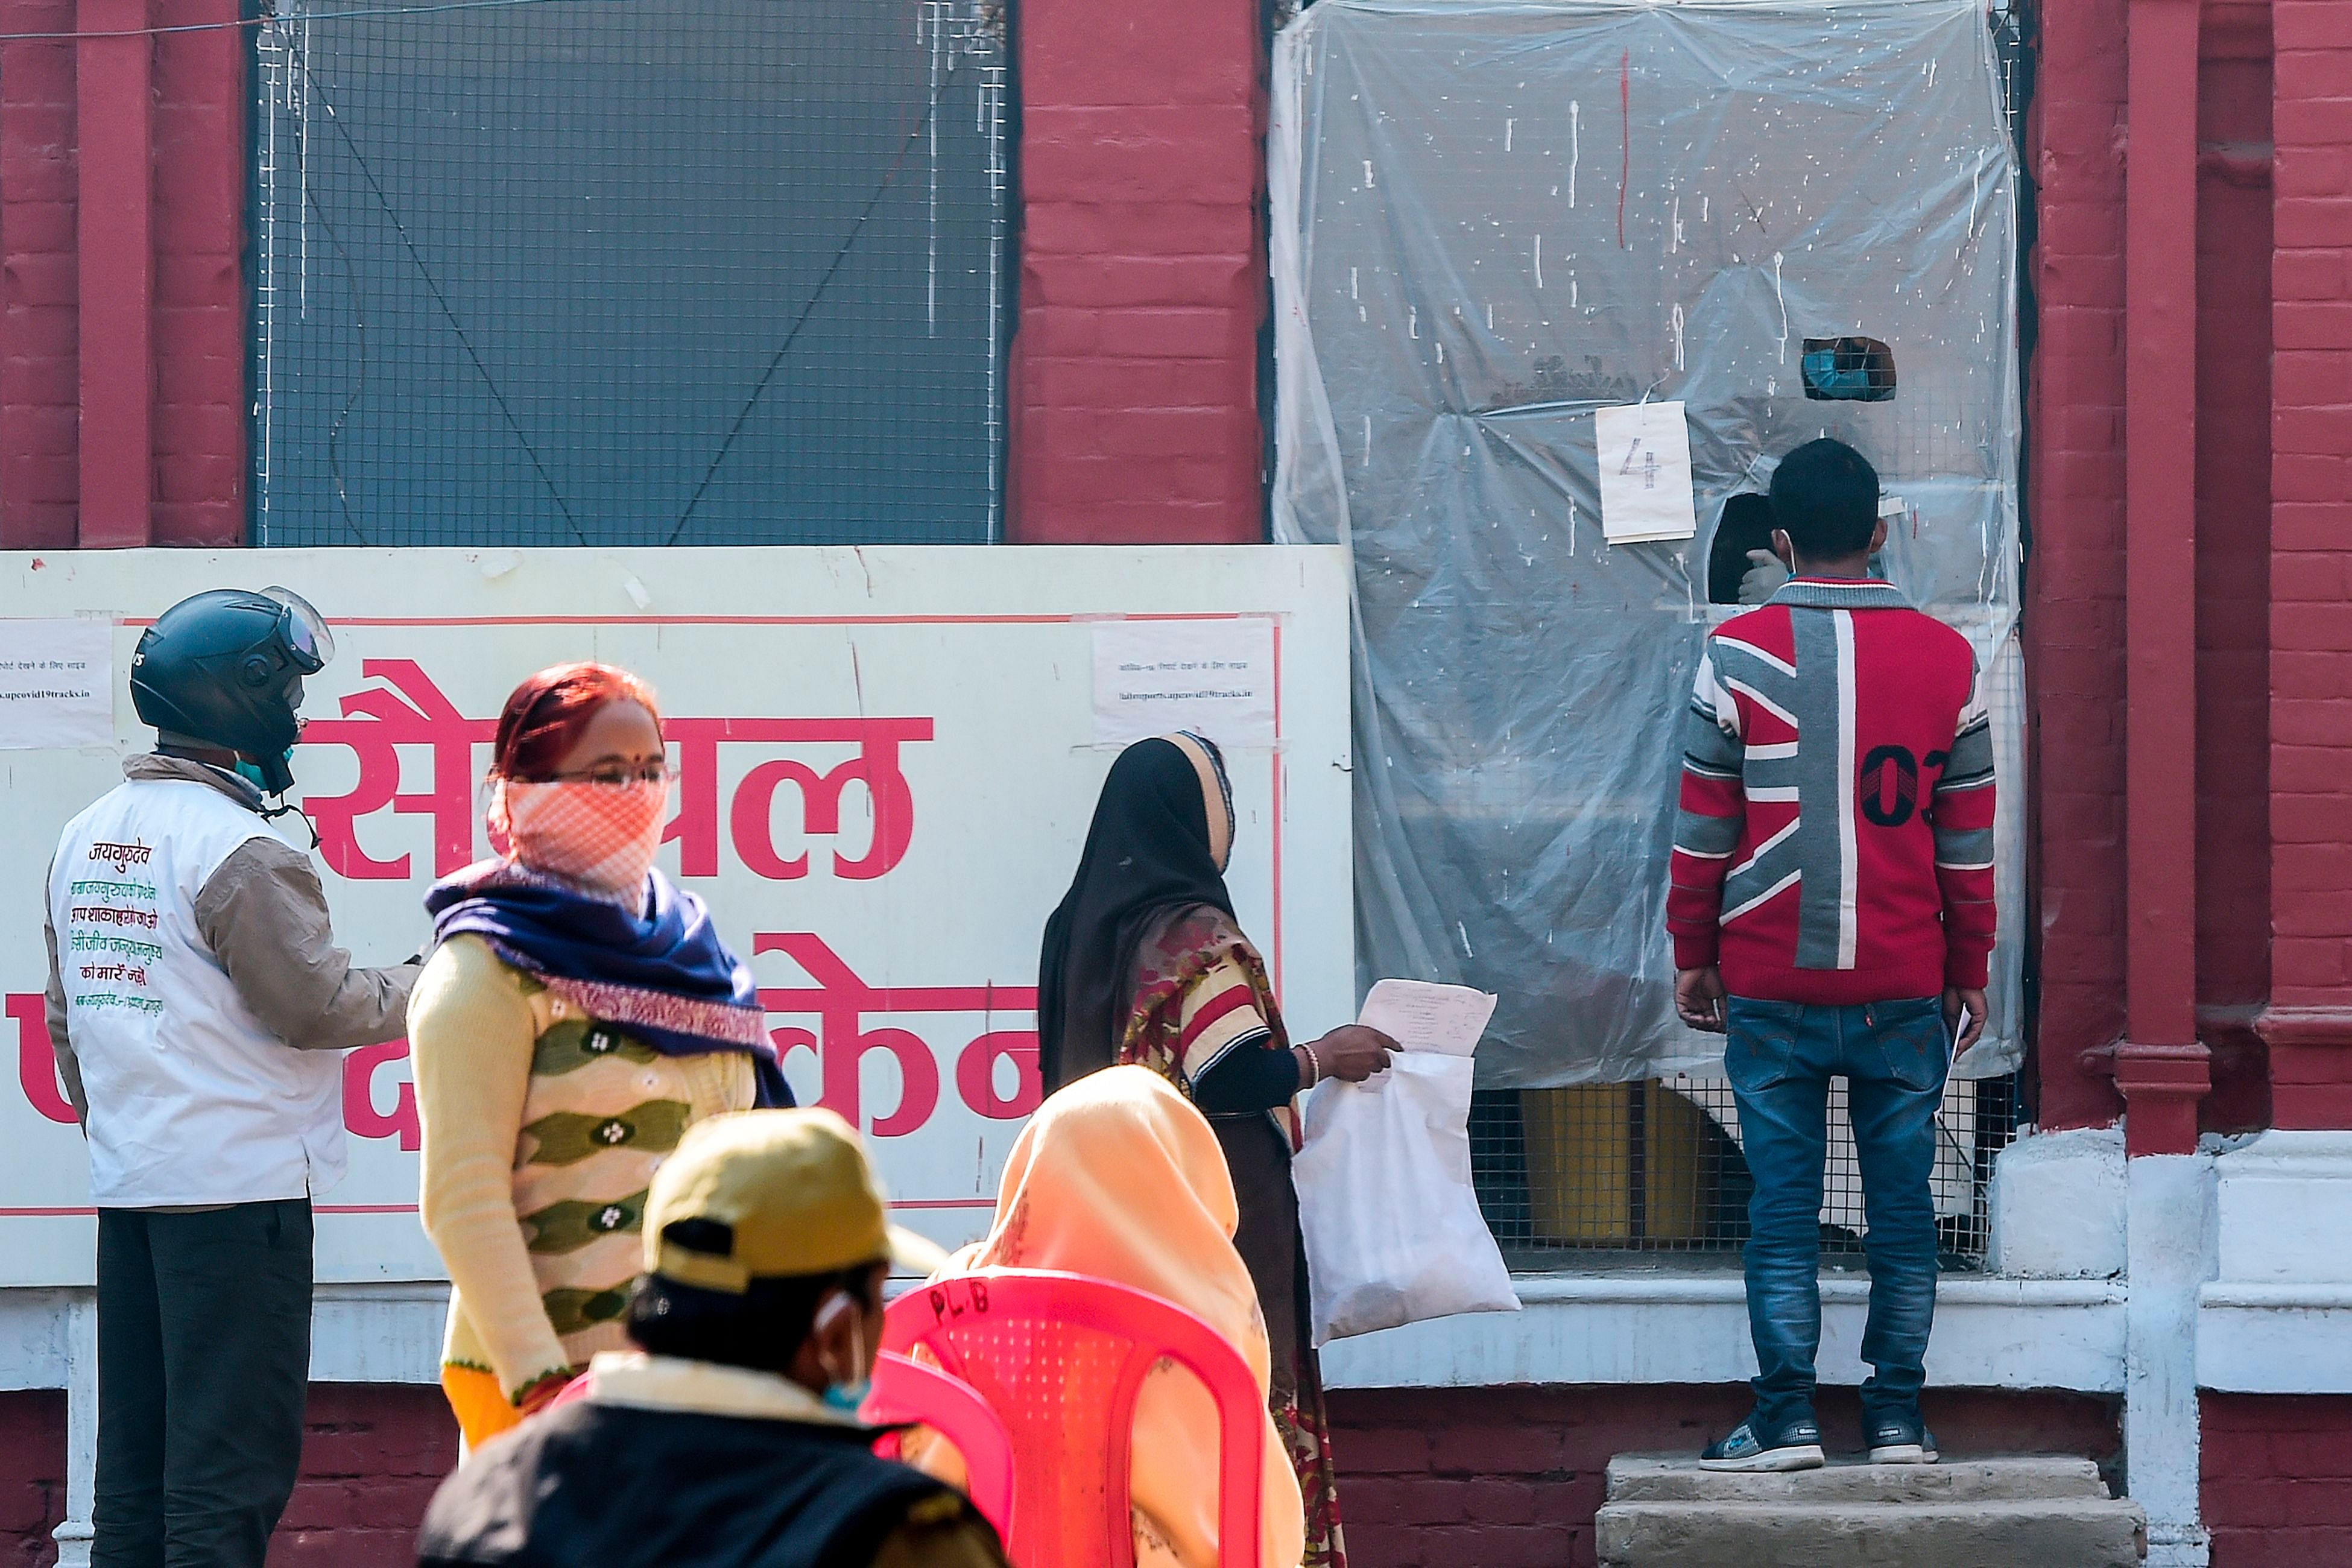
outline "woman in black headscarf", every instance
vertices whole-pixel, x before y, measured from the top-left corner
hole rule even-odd
[[[1307,1279],[1289,1163],[1298,1138],[1295,1096],[1326,1077],[1359,1082],[1385,1067],[1395,1043],[1379,1031],[1350,1024],[1302,1046],[1290,1044],[1260,955],[1239,929],[1223,878],[1235,826],[1229,784],[1216,746],[1187,732],[1139,742],[1120,754],[1108,776],[1072,888],[1045,926],[1038,998],[1041,1068],[1047,1091],[1116,1063],[1141,1064],[1167,1077],[1209,1117],[1230,1165],[1241,1215],[1235,1243],[1256,1287],[1271,1344],[1273,1414],[1297,1470],[1307,1511],[1307,1568],[1345,1568],[1320,1377],[1307,1332]]]

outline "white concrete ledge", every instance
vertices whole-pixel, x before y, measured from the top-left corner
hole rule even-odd
[[[1717,1384],[1746,1380],[1755,1373],[1741,1278],[1727,1272],[1693,1275],[1542,1275],[1515,1279],[1526,1310],[1442,1320],[1333,1343],[1323,1352],[1324,1381],[1333,1387],[1456,1387],[1502,1384]],[[2016,1279],[1948,1275],[1939,1285],[1937,1319],[1927,1358],[1930,1381],[1948,1386],[2067,1389],[2114,1394],[2123,1389],[2125,1285],[2118,1281]],[[1832,1276],[1822,1280],[1824,1312],[1820,1373],[1825,1382],[1857,1383],[1865,1373],[1858,1356],[1869,1283],[1862,1277]]]
[[[436,1283],[322,1284],[315,1289],[311,1377],[317,1383],[437,1384],[448,1287]],[[89,1289],[0,1289],[0,1389],[71,1388],[73,1383],[69,1336],[74,1305],[93,1299]]]
[[[438,1383],[449,1288],[445,1285],[419,1283],[379,1285],[321,1285],[315,1296],[311,1378],[317,1383]]]
[[[1325,1381],[1334,1387],[1452,1387],[1527,1384],[1719,1384],[1753,1375],[1741,1278],[1728,1272],[1694,1275],[1534,1275],[1515,1279],[1527,1310],[1443,1320],[1334,1343],[1323,1352]],[[2107,1394],[2122,1390],[2124,1281],[1945,1277],[1928,1361],[1930,1379],[1947,1386],[2072,1389]],[[2204,1388],[2242,1393],[2352,1393],[2352,1285],[2211,1281],[2200,1293],[2197,1380]],[[430,1284],[322,1285],[318,1289],[312,1376],[322,1383],[436,1383],[447,1288]],[[67,1289],[0,1289],[0,1390],[68,1386],[70,1308],[89,1292]],[[1823,1380],[1856,1381],[1864,1373],[1857,1355],[1868,1281],[1849,1275],[1824,1279]]]
[[[2215,1281],[2200,1291],[2197,1334],[2197,1371],[2200,1386],[2215,1391],[2253,1394],[2352,1394],[2352,1285],[2290,1285]]]

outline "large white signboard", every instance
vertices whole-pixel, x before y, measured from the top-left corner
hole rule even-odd
[[[594,658],[635,668],[656,686],[680,778],[661,865],[711,904],[723,934],[754,965],[786,1070],[803,1101],[830,1104],[868,1131],[904,1220],[949,1244],[982,1234],[1011,1141],[1036,1099],[1034,987],[1041,927],[1071,876],[1101,780],[1118,749],[1102,738],[1097,626],[1125,617],[1143,645],[1265,650],[1267,703],[1230,702],[1236,732],[1224,735],[1240,829],[1230,879],[1243,922],[1265,948],[1294,1026],[1313,1034],[1353,1015],[1345,563],[1320,548],[849,550],[138,552],[0,555],[0,633],[12,622],[112,621],[112,669],[125,673],[142,626],[178,598],[209,586],[287,584],[312,600],[335,626],[338,659],[310,685],[296,771],[341,938],[366,963],[396,963],[429,940],[420,898],[435,879],[488,853],[479,816],[496,712],[520,678],[557,660]],[[0,1285],[68,1285],[91,1279],[92,1227],[80,1138],[58,1085],[42,1017],[41,887],[58,831],[77,810],[119,782],[121,755],[152,745],[117,678],[112,744],[0,752],[8,810],[0,845],[0,982],[15,1070],[0,1080]],[[352,1052],[344,1083],[352,1174],[320,1200],[320,1278],[350,1280],[439,1278],[416,1219],[418,1133],[403,1041]]]

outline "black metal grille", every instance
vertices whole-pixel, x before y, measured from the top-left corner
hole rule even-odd
[[[1006,76],[997,15],[979,0],[509,0],[457,6],[416,0],[348,16],[349,0],[281,0],[256,35],[254,539],[262,544],[663,544],[989,542],[998,534],[1009,199]]]
[[[1481,1091],[1475,1096],[1470,1126],[1474,1175],[1487,1223],[1515,1267],[1535,1269],[1588,1266],[1596,1252],[1701,1252],[1737,1249],[1748,1237],[1748,1202],[1754,1187],[1738,1142],[1732,1091],[1720,1079],[1682,1079],[1582,1086],[1562,1089]],[[1987,1251],[1985,1190],[1992,1159],[2016,1134],[2014,1080],[2007,1078],[1950,1086],[1939,1118],[1934,1185],[1942,1261],[1948,1268],[1974,1268]],[[1864,1229],[1861,1186],[1850,1137],[1840,1133],[1843,1085],[1832,1085],[1832,1119],[1822,1223],[1825,1256],[1859,1255]]]

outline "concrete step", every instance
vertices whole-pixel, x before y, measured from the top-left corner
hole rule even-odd
[[[1607,1498],[1610,1501],[1726,1501],[1852,1503],[1910,1503],[2048,1500],[2074,1499],[2106,1500],[2111,1496],[2094,1462],[2078,1457],[2018,1456],[1949,1460],[1935,1466],[1879,1466],[1858,1462],[1834,1463],[1815,1470],[1783,1473],[1722,1473],[1701,1470],[1691,1456],[1619,1455],[1607,1467]]]
[[[1931,1467],[1888,1467],[1853,1463],[1783,1475],[1702,1472],[1689,1457],[1619,1456],[1608,1469],[1609,1500],[1596,1518],[1600,1568],[2138,1568],[2145,1555],[2145,1515],[2137,1504],[2109,1498],[2094,1465],[2076,1458],[2017,1458],[1966,1460]]]
[[[2119,1500],[2067,1500],[1923,1504],[1836,1504],[1649,1502],[1607,1504],[1595,1518],[1599,1568],[2139,1568],[2145,1555],[2145,1517],[2137,1505]]]

